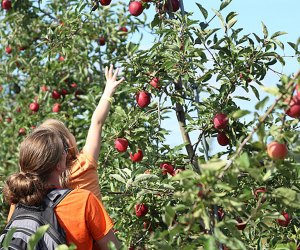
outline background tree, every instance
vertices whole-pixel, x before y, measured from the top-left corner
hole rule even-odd
[[[18,145],[25,135],[47,117],[55,117],[63,120],[79,140],[79,148],[85,140],[89,120],[104,87],[103,68],[110,63],[122,67],[126,82],[116,96],[109,119],[105,127],[99,173],[99,178],[106,206],[114,220],[118,236],[126,247],[141,249],[195,249],[200,246],[206,249],[297,249],[299,230],[299,139],[300,95],[298,91],[299,74],[295,68],[295,75],[282,75],[276,86],[264,86],[263,80],[268,72],[277,64],[285,65],[285,60],[278,51],[285,49],[279,38],[284,32],[269,33],[266,25],[262,25],[263,36],[252,34],[244,35],[238,26],[235,11],[230,11],[226,16],[222,14],[231,1],[220,1],[220,5],[210,12],[199,3],[194,4],[203,15],[202,21],[192,19],[191,14],[184,11],[183,2],[175,0],[115,2],[107,1],[53,1],[49,2],[22,0],[13,1],[3,0],[1,20],[0,81],[1,89],[0,122],[2,147],[0,152],[1,166],[0,170],[3,177],[17,170]],[[174,111],[181,133],[178,137],[178,145],[172,146],[165,143],[165,138],[169,131],[160,125]],[[150,31],[155,40],[149,49],[142,49],[144,29]],[[210,153],[208,140],[215,137],[224,150],[214,154]],[[151,5],[155,5],[156,14],[147,19],[143,12]],[[299,41],[288,43],[294,50],[294,59],[299,59]],[[249,101],[249,110],[239,109],[238,100]],[[221,27],[210,27],[213,19],[220,19]],[[240,94],[242,90],[255,95],[256,100]],[[6,217],[6,206],[2,205],[2,226]],[[198,141],[193,144],[190,136],[192,132],[197,134]],[[263,89],[268,94],[261,98]]]

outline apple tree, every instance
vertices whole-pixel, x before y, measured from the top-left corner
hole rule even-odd
[[[109,117],[104,128],[102,149],[99,161],[99,181],[103,195],[103,201],[115,223],[115,233],[127,249],[296,249],[300,247],[300,235],[299,218],[300,212],[299,157],[300,75],[297,68],[292,76],[276,72],[276,65],[285,65],[285,59],[282,55],[286,45],[280,41],[281,31],[270,34],[267,27],[262,23],[262,34],[244,34],[242,28],[238,27],[237,13],[230,9],[230,0],[222,1],[212,12],[196,1],[195,10],[202,14],[203,20],[193,20],[191,13],[184,12],[184,4],[182,0],[91,1],[58,1],[2,0],[1,24],[0,77],[1,92],[0,122],[2,148],[0,152],[2,163],[0,170],[3,177],[17,170],[18,144],[26,134],[46,118],[53,117],[64,121],[76,137],[80,149],[83,145],[91,116],[104,88],[103,68],[110,64],[122,67],[126,81],[116,94]],[[174,114],[176,118],[173,122],[179,129],[176,146],[166,143],[166,136],[171,132],[161,124]],[[299,41],[287,43],[294,51],[293,60],[299,60]],[[278,78],[276,85],[271,86],[263,80],[271,72]],[[154,42],[145,49],[144,31],[151,33]],[[155,16],[146,15],[148,8],[155,8]],[[3,225],[7,206],[2,205]],[[241,102],[247,103],[247,109],[241,108]],[[220,26],[214,25],[212,21],[218,19]],[[219,144],[217,149],[213,148],[213,141]]]

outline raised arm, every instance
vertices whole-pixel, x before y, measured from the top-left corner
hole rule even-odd
[[[111,65],[109,69],[106,66],[105,70],[106,84],[105,89],[99,102],[92,116],[90,125],[84,148],[85,152],[93,157],[97,161],[99,156],[101,145],[101,138],[102,128],[108,115],[111,105],[113,95],[116,89],[121,82],[123,82],[124,78],[117,80],[117,76],[119,71],[118,67],[113,74],[113,66]]]

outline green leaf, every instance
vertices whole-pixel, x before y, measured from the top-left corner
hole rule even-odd
[[[218,249],[216,243],[215,238],[213,236],[209,236],[206,240],[204,245],[204,249],[207,250],[216,250]]]
[[[239,110],[235,111],[232,115],[232,116],[234,119],[238,119],[242,117],[251,113],[250,111],[246,110]]]
[[[279,89],[277,88],[279,87],[271,86],[273,87],[260,86],[262,89],[263,90],[268,93],[273,95],[274,96],[278,96],[280,93]]]
[[[232,1],[233,0],[224,0],[220,6],[219,10],[221,11],[222,10],[228,6]]]
[[[282,187],[276,189],[272,192],[274,196],[281,200],[283,203],[289,207],[298,208],[300,208],[300,193],[298,193],[294,190],[288,188]]]
[[[206,18],[207,20],[208,14],[207,10],[201,5],[202,4],[197,3],[196,4],[200,10],[205,20]]]
[[[10,243],[13,237],[14,232],[15,234],[16,228],[11,228],[7,233],[4,239],[2,247],[5,247],[3,248],[8,249]]]
[[[227,24],[227,29],[229,29],[234,26],[237,21],[237,19],[235,18],[231,19]]]
[[[213,171],[217,171],[224,167],[226,165],[226,161],[219,159],[214,159],[210,161],[205,164],[203,164],[201,165],[201,169],[206,170]]]
[[[138,174],[140,175],[136,175],[134,180],[133,185],[137,184],[138,182],[147,180],[152,179],[159,179],[158,176],[151,174]]]
[[[251,85],[250,86],[254,94],[258,100],[260,100],[260,96],[258,91],[255,86]]]
[[[244,153],[240,155],[240,156],[237,160],[237,161],[239,165],[242,169],[248,169],[250,166],[250,160],[248,155],[245,151]]]
[[[268,36],[268,31],[266,26],[262,21],[262,28],[265,40]]]
[[[280,31],[276,32],[273,34],[272,34],[270,38],[272,39],[279,36],[287,34],[287,32],[283,32]]]
[[[173,223],[175,215],[175,211],[172,206],[166,206],[165,209],[165,213],[163,217],[164,221],[166,225],[171,226]]]
[[[265,106],[268,101],[269,101],[269,97],[267,96],[263,98],[264,99],[260,101],[255,105],[255,109],[258,110],[262,110]]]
[[[34,234],[29,238],[28,245],[28,250],[34,250],[39,241],[43,236],[45,234],[49,227],[49,223],[48,225],[45,225],[38,228],[35,234]]]
[[[126,184],[126,181],[121,175],[117,174],[111,174],[110,177],[115,179],[125,184]]]
[[[214,12],[221,22],[222,27],[225,28],[225,23],[224,19],[219,11],[218,11],[214,9],[213,10]]]
[[[286,42],[297,52],[298,52],[298,46],[294,43],[290,42]]]

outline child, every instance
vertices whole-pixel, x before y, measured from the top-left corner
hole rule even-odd
[[[20,171],[8,177],[3,189],[3,193],[7,202],[16,204],[20,203],[26,206],[38,206],[42,204],[44,196],[53,188],[61,188],[60,181],[61,173],[67,169],[66,163],[68,147],[63,141],[63,139],[57,131],[43,128],[38,128],[28,135],[21,144],[20,148],[19,161]],[[66,240],[68,244],[74,243],[78,250],[92,250],[94,245],[101,249],[108,249],[108,242],[113,242],[118,249],[121,246],[112,229],[113,224],[101,202],[92,192],[80,189],[73,189],[55,208],[55,213],[59,223],[66,233]]]
[[[74,189],[79,188],[89,190],[97,196],[99,200],[101,200],[101,196],[97,171],[97,163],[100,151],[101,143],[101,138],[102,128],[108,115],[110,108],[113,94],[120,83],[124,81],[124,77],[117,81],[118,70],[117,68],[113,74],[113,66],[111,65],[109,69],[105,67],[106,86],[98,105],[93,113],[85,144],[81,152],[78,151],[75,138],[71,132],[66,127],[63,122],[55,119],[48,119],[38,127],[53,129],[62,135],[68,143],[69,147],[67,159],[67,169],[61,178],[62,186]],[[8,217],[9,221],[14,210],[14,206],[11,206]]]

